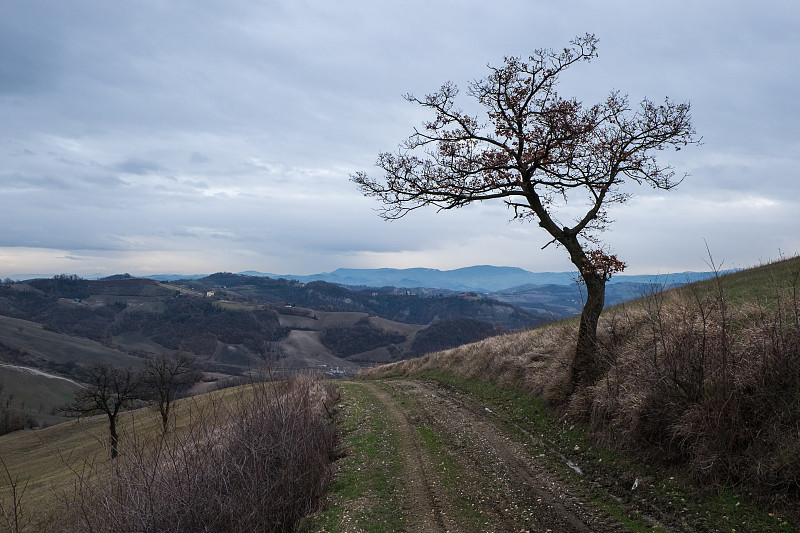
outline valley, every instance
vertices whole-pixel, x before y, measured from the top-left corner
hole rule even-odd
[[[266,364],[276,376],[311,369],[334,378],[351,377],[364,367],[418,356],[427,351],[448,348],[497,334],[542,323],[542,319],[509,304],[472,294],[400,290],[392,288],[356,290],[324,282],[309,283],[222,273],[203,278],[168,282],[120,275],[100,280],[85,280],[73,275],[0,284],[0,407],[17,418],[16,427],[54,424],[67,419],[59,410],[86,378],[87,367],[96,364],[138,369],[151,357],[179,351],[193,357],[205,374],[204,382],[195,387],[196,392],[226,387]],[[62,377],[54,394],[53,380],[49,376]],[[22,379],[22,369],[30,370]]]
[[[326,497],[303,522],[301,531],[792,531],[797,519],[797,371],[798,261],[797,257],[608,307],[601,320],[600,346],[605,372],[596,385],[570,390],[569,369],[577,323],[569,319],[512,331],[479,319],[493,316],[510,324],[537,317],[520,308],[472,293],[453,294],[393,289],[352,289],[321,282],[306,283],[228,274],[170,283],[132,278],[90,281],[70,278],[3,284],[0,305],[9,316],[0,316],[2,351],[0,402],[7,421],[22,415],[23,427],[59,425],[39,431],[16,431],[0,438],[0,458],[10,461],[4,486],[14,486],[15,475],[32,480],[31,501],[48,501],[43,488],[70,482],[69,464],[53,453],[74,447],[81,456],[95,457],[102,469],[112,465],[104,454],[106,420],[101,416],[62,424],[57,407],[78,391],[89,361],[136,368],[159,354],[190,353],[205,374],[192,389],[193,398],[177,401],[171,436],[205,426],[184,425],[184,406],[199,414],[208,405],[237,405],[249,372],[261,372],[257,379],[285,377],[310,368],[333,379],[323,380],[326,399],[313,407],[321,427],[338,430],[341,446],[328,454],[333,480]],[[122,450],[157,432],[158,414],[150,407],[122,413]],[[548,291],[526,286],[505,291],[508,297],[543,297]]]
[[[532,327],[580,313],[582,298],[580,287],[566,279],[566,273],[534,275],[523,270],[484,266],[445,272],[426,269],[361,271],[336,271],[335,279],[376,285],[383,281],[428,282],[442,287],[343,286],[320,280],[273,279],[262,275],[219,273],[204,277],[166,281],[120,275],[92,281],[66,275],[0,284],[0,363],[40,371],[80,383],[89,365],[101,363],[118,368],[140,368],[147,358],[177,351],[193,356],[207,377],[195,391],[224,387],[265,364],[277,375],[311,369],[335,378],[352,377],[365,367],[408,359],[507,332]],[[53,385],[44,376],[27,375],[24,380],[17,379],[18,369],[0,366],[0,405],[35,424],[51,424],[66,419],[57,410],[77,385],[61,382],[62,394],[48,394]],[[609,304],[638,297],[652,287],[640,279],[608,285]],[[443,287],[497,288],[532,279],[551,284],[510,287],[494,292],[457,292]]]

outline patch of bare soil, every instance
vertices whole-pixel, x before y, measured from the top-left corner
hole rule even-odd
[[[354,375],[360,367],[356,364],[342,359],[333,355],[319,340],[320,331],[292,330],[287,337],[279,343],[284,354],[279,362],[280,367],[294,369],[304,369],[317,367],[321,364],[331,368],[337,368],[349,375]]]
[[[625,531],[622,526],[595,508],[576,491],[572,489],[564,478],[544,465],[535,446],[525,446],[507,437],[492,421],[492,413],[471,406],[459,398],[456,392],[433,383],[407,380],[376,383],[366,381],[365,386],[390,413],[402,438],[399,453],[404,461],[406,486],[403,509],[411,532],[612,532]],[[419,429],[423,425],[437,435],[438,449],[434,452],[424,445]],[[454,470],[441,467],[444,463],[457,466]]]

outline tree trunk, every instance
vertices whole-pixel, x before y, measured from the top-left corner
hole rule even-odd
[[[167,400],[162,400],[159,406],[159,410],[162,418],[162,423],[163,433],[166,434],[168,425],[169,417],[169,413],[170,405],[169,398],[165,399]]]
[[[582,275],[587,291],[586,301],[582,311],[575,354],[571,369],[573,390],[578,386],[587,386],[593,384],[599,377],[601,369],[597,347],[597,331],[599,318],[604,306],[606,280],[602,275],[585,271]]]
[[[109,417],[110,440],[111,454],[112,459],[116,458],[118,454],[118,436],[116,430],[115,417]]]

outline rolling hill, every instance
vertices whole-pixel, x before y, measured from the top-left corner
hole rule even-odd
[[[487,381],[542,400],[567,425],[583,425],[593,441],[655,466],[668,476],[693,480],[698,486],[720,491],[738,490],[759,498],[762,508],[779,509],[800,521],[800,442],[797,431],[800,420],[800,257],[794,257],[659,293],[606,309],[601,317],[597,350],[603,373],[593,385],[572,385],[570,371],[577,335],[577,320],[567,320],[470,344],[369,370],[369,378],[455,375],[460,379]],[[596,458],[574,454],[587,477],[601,468]]]
[[[354,290],[324,282],[309,283],[220,273],[205,278],[168,283],[122,275],[96,281],[63,275],[52,278],[0,284],[0,362],[10,366],[0,367],[0,383],[11,383],[0,394],[0,408],[29,423],[48,424],[64,419],[54,410],[72,394],[76,385],[53,376],[81,382],[91,364],[106,364],[120,368],[140,368],[147,357],[179,351],[193,355],[210,380],[226,380],[267,363],[278,373],[312,368],[336,377],[355,375],[363,366],[415,357],[427,349],[452,347],[502,332],[501,325],[514,329],[538,323],[538,317],[505,303],[471,294],[431,294],[389,289]],[[26,394],[16,385],[24,382]]]
[[[121,275],[98,280],[62,275],[52,278],[0,284],[0,362],[81,381],[89,364],[102,363],[118,367],[140,367],[146,357],[178,351],[194,355],[210,380],[242,375],[266,362],[280,373],[312,368],[338,377],[356,374],[363,366],[393,362],[475,341],[507,331],[527,328],[577,313],[582,302],[577,285],[524,286],[488,295],[428,288],[400,289],[393,287],[348,287],[324,281],[305,282],[220,272],[206,277],[169,282]],[[420,282],[455,279],[465,287],[484,283],[480,280],[505,278],[505,285],[528,278],[524,270],[476,267],[451,273],[418,269],[411,272],[393,270],[361,272],[338,271],[340,276],[372,275],[372,282],[414,275]],[[26,398],[24,416],[32,416],[42,424],[60,419],[53,411],[61,401],[46,394],[54,381],[42,375],[25,375],[29,390],[41,392]],[[609,285],[609,301],[628,299],[644,288],[640,284]],[[15,369],[0,369],[1,380],[13,382]],[[8,390],[18,401],[17,406],[22,408],[22,394]]]

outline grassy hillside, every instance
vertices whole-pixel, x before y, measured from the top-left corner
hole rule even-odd
[[[737,487],[756,495],[764,504],[787,510],[800,520],[800,375],[800,258],[795,257],[662,293],[607,309],[601,318],[599,353],[606,371],[594,386],[572,391],[569,370],[573,356],[577,325],[574,320],[489,339],[462,347],[375,369],[367,374],[376,377],[413,374],[431,370],[445,370],[464,377],[487,379],[540,397],[566,420],[586,424],[596,441],[665,468],[676,468],[680,475],[709,488]]]
[[[148,408],[120,414],[120,457],[110,460],[106,448],[108,440],[107,418],[102,415],[69,422],[37,431],[19,431],[0,438],[0,529],[14,531],[207,531],[211,532],[288,531],[320,499],[330,480],[330,458],[336,438],[323,405],[331,402],[336,388],[309,375],[278,383],[256,383],[177,401],[168,433],[163,434],[158,413]],[[8,523],[8,512],[18,511],[19,523]]]
[[[800,291],[800,256],[767,263],[751,268],[727,274],[698,283],[683,289],[684,292],[694,287],[710,292],[722,290],[727,298],[738,304],[756,303],[773,304],[777,303],[777,297],[781,291]]]
[[[0,364],[0,414],[5,415],[6,412],[16,413],[30,419],[39,426],[52,425],[65,421],[67,418],[55,411],[60,406],[73,400],[75,391],[80,387],[74,382],[57,376],[42,373],[31,369],[4,364]]]
[[[92,340],[55,332],[46,328],[42,324],[0,315],[0,347],[19,352],[18,359],[9,361],[14,363],[39,367],[50,368],[56,371],[78,361],[85,366],[97,363],[107,363],[119,367],[141,367],[142,359]]]

